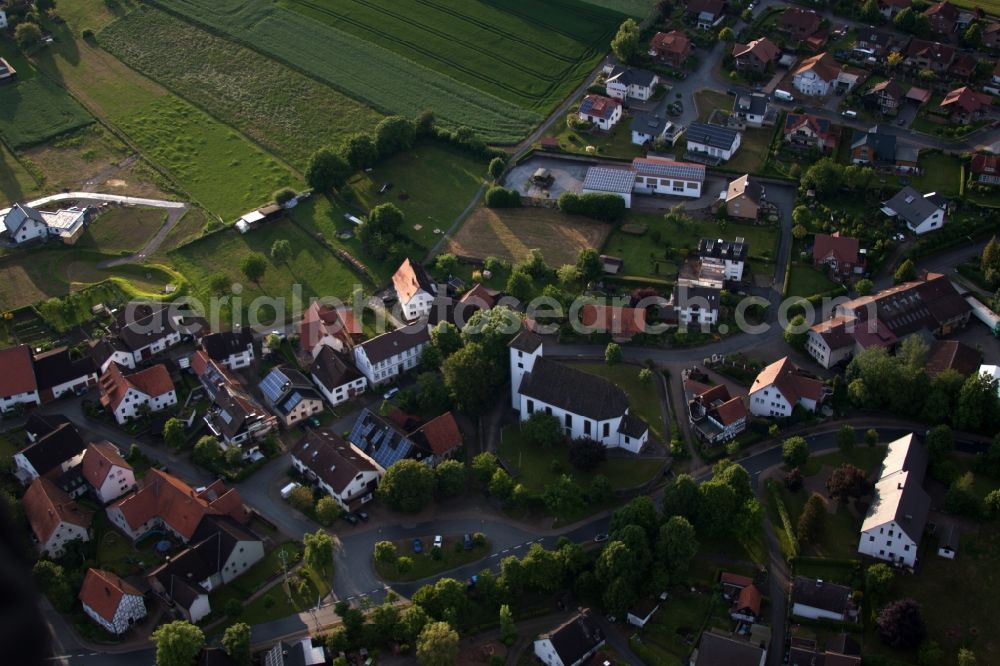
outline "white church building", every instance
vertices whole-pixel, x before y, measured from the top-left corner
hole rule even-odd
[[[559,420],[567,436],[573,438],[589,438],[600,442],[608,448],[621,448],[637,454],[648,441],[649,427],[643,420],[629,413],[628,398],[624,391],[603,378],[545,358],[543,339],[525,328],[510,344],[510,360],[512,387],[512,407],[519,412],[521,422],[537,412],[546,412]]]

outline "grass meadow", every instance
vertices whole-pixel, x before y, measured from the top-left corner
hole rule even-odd
[[[370,131],[383,116],[364,105],[280,63],[157,9],[144,7],[132,12],[103,30],[99,36],[100,44],[132,68],[148,76],[239,131],[303,171],[311,153],[320,145],[341,145],[353,132]]]
[[[38,144],[59,135],[92,123],[94,119],[62,88],[51,81],[40,76],[19,81],[15,84],[0,87],[0,134],[12,148],[19,149]]]
[[[156,0],[157,5],[226,35],[272,58],[286,63],[383,113],[396,113],[413,117],[425,109],[433,109],[443,125],[453,128],[467,126],[488,142],[515,143],[542,120],[542,115],[469,85],[362,38],[264,0]]]
[[[556,2],[524,2],[520,0],[395,0],[391,2],[359,2],[355,0],[279,0],[278,4],[316,21],[350,33],[438,72],[525,108],[547,112],[573,90],[606,52],[609,41],[624,18],[621,14],[575,0],[560,0]]]
[[[587,4],[598,6],[638,18],[645,18],[654,8],[658,0],[585,0]]]

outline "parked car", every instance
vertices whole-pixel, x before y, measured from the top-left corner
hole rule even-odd
[[[440,535],[436,535],[434,538],[433,543],[433,547],[438,548],[442,548],[443,546],[443,537]]]
[[[600,543],[608,540],[609,536],[608,534],[604,533],[598,533],[594,538],[594,542]]]
[[[354,526],[358,525],[359,521],[357,517],[352,513],[344,513],[341,517],[345,521]]]
[[[280,492],[281,498],[287,500],[291,494],[296,488],[300,487],[300,484],[296,482],[291,482],[283,487]]]
[[[357,511],[356,514],[358,518],[362,521],[366,522],[369,520],[370,516],[366,511]]]
[[[467,533],[463,535],[463,544],[464,550],[468,551],[472,549],[473,543],[471,534]]]
[[[393,387],[384,393],[382,397],[386,400],[390,400],[393,397],[399,392],[399,388]]]
[[[412,543],[412,548],[414,553],[418,553],[418,554],[423,552],[423,547],[422,542],[419,538],[415,538]]]

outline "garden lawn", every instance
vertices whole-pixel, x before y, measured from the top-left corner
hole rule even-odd
[[[196,208],[190,208],[184,215],[171,229],[158,247],[154,256],[165,258],[170,251],[195,240],[201,236],[208,222],[206,213],[202,209]]]
[[[344,0],[279,0],[278,4],[312,19],[394,52],[400,56],[524,108],[547,112],[579,84],[607,51],[610,40],[624,18],[622,14],[576,0],[562,0],[558,3],[528,3],[516,0],[395,0],[390,3],[365,3]]]
[[[259,53],[201,29],[174,16],[153,8],[143,7],[118,20],[99,34],[100,43],[131,67],[145,74],[287,160],[302,171],[309,157],[321,145],[341,146],[353,132],[371,131],[382,116],[369,108],[321,83]]]
[[[423,551],[418,554],[413,551],[413,539],[400,539],[393,542],[400,557],[405,556],[412,560],[413,565],[410,571],[401,574],[395,563],[387,564],[376,562],[374,566],[379,577],[386,581],[395,582],[410,582],[425,579],[480,560],[488,556],[492,551],[491,542],[487,541],[485,545],[466,550],[455,551],[455,543],[462,544],[463,535],[443,536],[442,559],[435,560],[431,554],[433,541],[433,535],[421,537]]]
[[[718,109],[728,112],[732,110],[735,98],[723,92],[712,90],[701,90],[693,94],[693,102],[696,106],[698,113],[698,121],[703,123],[708,121],[714,111]],[[682,101],[686,104],[691,103],[687,100]]]
[[[266,583],[283,570],[282,553],[289,568],[302,559],[304,547],[300,542],[288,541],[277,546],[265,554],[264,558],[255,564],[251,568],[228,584],[212,591],[210,602],[213,608],[219,611],[224,611],[224,604],[231,599],[242,601],[258,590]]]
[[[51,138],[89,124],[95,120],[66,91],[45,77],[36,76],[0,87],[0,134],[12,148],[19,149],[41,143]]]
[[[835,289],[839,285],[830,279],[823,273],[808,265],[793,263],[790,268],[789,286],[787,296],[808,297]]]
[[[925,172],[921,175],[911,177],[912,184],[919,192],[935,192],[947,196],[958,196],[961,182],[962,162],[959,156],[940,153],[921,154],[918,164]]]
[[[826,512],[823,535],[817,542],[810,544],[799,543],[799,554],[842,559],[858,558],[857,547],[862,517],[855,518],[844,504],[840,503],[835,514]],[[793,529],[797,529],[798,521],[806,502],[810,496],[810,492],[805,489],[792,493],[782,486],[780,490],[790,517]],[[774,526],[776,531],[784,529],[779,521]]]
[[[42,192],[41,185],[27,168],[4,146],[0,144],[0,195],[4,202],[3,206],[7,207],[10,202],[27,200]]]
[[[430,248],[441,236],[433,232],[436,228],[442,233],[448,230],[473,197],[486,175],[486,163],[452,147],[434,142],[425,142],[380,164],[371,171],[358,173],[350,180],[350,185],[364,211],[383,203],[393,203],[404,213],[405,221],[402,233],[424,248]],[[392,188],[380,195],[379,190],[384,183],[392,183]]]
[[[640,367],[628,364],[620,364],[612,366],[595,363],[583,363],[576,366],[581,370],[600,376],[612,382],[627,394],[629,401],[630,413],[643,419],[650,426],[651,440],[663,441],[663,419],[659,395],[656,385],[655,375],[648,385],[643,383],[639,380]]]
[[[587,151],[588,147],[592,146],[596,148],[598,156],[625,159],[630,159],[640,156],[645,156],[647,152],[643,146],[633,144],[631,140],[630,119],[624,118],[608,132],[594,130],[581,132],[571,129],[567,125],[565,117],[556,120],[547,132],[545,136],[557,138],[561,151],[590,155]],[[571,112],[578,107],[574,106]]]
[[[694,592],[682,587],[674,587],[669,590],[669,596],[643,631],[642,641],[658,649],[676,660],[668,663],[686,664],[693,647],[685,640],[689,636],[696,638],[712,610],[715,599],[714,587],[710,593]]]
[[[300,574],[305,574],[307,583],[303,591],[299,592],[298,587],[292,582],[287,586],[282,582],[255,600],[245,605],[239,620],[251,625],[259,624],[287,617],[307,610],[316,606],[317,602],[329,593],[331,586],[327,575],[322,575],[304,565],[289,576],[292,581]]]
[[[282,61],[383,113],[397,113],[411,118],[425,109],[432,109],[445,126],[454,129],[466,125],[487,142],[516,143],[542,120],[542,115],[451,77],[452,71],[442,72],[371,41],[380,38],[368,32],[363,38],[350,32],[364,28],[335,16],[344,14],[331,1],[312,5],[316,8],[295,7],[315,13],[309,16],[277,5],[267,0],[157,0],[158,5],[222,33],[274,59]],[[406,33],[398,47],[411,50],[413,36],[436,42],[433,49],[417,44],[418,49],[427,50],[419,59],[444,57],[443,70],[454,66],[457,72],[483,66],[471,61],[469,66],[447,60],[468,38],[482,29],[474,23],[461,22],[462,37],[450,33],[458,23],[446,16],[454,3],[435,2],[426,4],[426,17],[411,24],[387,15],[376,19],[375,28],[381,29],[383,22],[388,33],[401,27]],[[570,55],[559,75],[564,82],[550,92],[533,91],[541,95],[545,110],[568,92],[606,50],[607,38],[600,38],[589,55]],[[522,49],[518,35],[479,42],[474,49],[495,54]],[[447,23],[445,44],[441,46],[439,35],[425,29],[432,15]],[[360,21],[370,25],[370,6],[358,4],[354,10],[365,17]],[[530,27],[530,33],[542,29],[548,40],[551,22]],[[582,11],[574,19],[575,25],[593,23]],[[516,4],[501,15],[514,17],[522,13]],[[563,43],[558,26],[551,37],[552,43]],[[514,20],[515,25],[529,31],[528,21]],[[488,63],[491,77],[494,62],[499,69],[501,57]],[[606,36],[616,29],[619,21],[611,21]],[[385,12],[394,13],[397,2],[385,6]],[[509,20],[499,18],[497,29]],[[324,15],[329,23],[316,19]],[[396,40],[398,32],[387,38]]]
[[[5,470],[9,470],[13,468],[13,458],[15,453],[21,448],[23,432],[18,430],[0,433],[0,469]]]
[[[763,173],[764,167],[774,135],[775,130],[771,128],[749,128],[743,132],[740,146],[733,158],[723,164],[726,169],[733,170],[743,173]]]
[[[361,281],[343,263],[293,222],[287,220],[269,224],[244,235],[230,229],[210,235],[178,248],[168,255],[171,262],[191,283],[196,295],[209,299],[209,278],[216,273],[223,273],[232,283],[243,285],[242,298],[243,307],[247,308],[252,300],[261,296],[286,299],[284,304],[286,317],[291,316],[293,306],[292,297],[294,285],[300,285],[302,298],[329,296],[346,299],[353,293],[353,286]],[[262,253],[267,259],[267,270],[259,285],[248,281],[241,271],[242,261],[253,252]],[[270,258],[270,251],[274,242],[280,239],[288,240],[294,252],[288,264],[275,264]]]
[[[519,428],[515,426],[503,430],[499,452],[518,482],[523,484],[530,492],[539,494],[562,474],[568,474],[585,489],[596,474],[606,476],[616,490],[640,486],[653,478],[664,462],[662,458],[610,457],[592,472],[580,472],[569,463],[568,446],[562,445],[552,449],[542,449],[536,446],[529,446],[523,441]]]
[[[101,213],[88,227],[83,237],[77,242],[77,247],[88,247],[109,253],[123,253],[134,252],[142,248],[166,221],[168,215],[163,209],[149,208],[122,207],[111,208]]]
[[[807,462],[802,467],[802,473],[806,476],[817,475],[823,466],[838,467],[843,464],[850,463],[864,470],[873,476],[876,475],[887,451],[886,442],[881,445],[870,447],[862,443],[857,444],[851,451],[846,453],[838,449],[833,451],[817,455],[811,455]],[[858,438],[863,438],[863,432]]]

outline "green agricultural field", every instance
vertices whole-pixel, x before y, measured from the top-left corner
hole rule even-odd
[[[249,143],[241,136],[180,99],[171,96],[154,100],[139,112],[117,119],[118,124],[149,158],[167,169],[180,180],[193,198],[229,222],[234,221],[243,213],[267,202],[274,191],[285,186],[302,187],[302,183],[286,168],[262,150]]]
[[[9,202],[27,199],[41,192],[41,186],[29,170],[4,146],[0,144],[0,197],[5,208]]]
[[[86,232],[78,242],[76,247],[93,248],[108,253],[129,253],[137,251],[166,223],[167,213],[163,209],[122,207],[123,208],[112,208],[100,214],[89,226]]]
[[[403,57],[522,107],[544,112],[551,109],[582,81],[607,50],[612,36],[624,17],[620,14],[575,0],[560,0],[556,2],[525,2],[517,0],[279,0],[279,5],[397,53]]]
[[[141,7],[99,33],[100,43],[129,66],[145,74],[243,133],[303,170],[310,155],[321,145],[340,145],[352,132],[371,131],[382,116],[369,108],[280,63],[156,9]]]
[[[516,143],[543,119],[540,114],[485,92],[366,40],[264,0],[156,0],[156,4],[227,35],[277,60],[282,61],[385,113],[397,113],[412,117],[425,109],[432,109],[446,127],[467,126],[489,142]]]
[[[649,15],[657,3],[657,0],[584,0],[589,4],[602,7],[638,18],[644,18]]]
[[[218,272],[224,274],[232,284],[241,283],[244,310],[257,297],[286,298],[286,312],[291,313],[294,285],[301,285],[302,298],[330,296],[346,299],[352,294],[354,285],[360,281],[345,265],[292,221],[281,221],[264,226],[245,235],[230,229],[196,240],[173,251],[168,256],[171,264],[191,282],[194,295],[206,300],[211,296],[208,285],[210,277]],[[241,272],[243,258],[254,252],[258,252],[268,257],[267,270],[259,285],[249,282]],[[278,239],[288,239],[293,249],[293,255],[288,264],[275,265],[269,258],[271,246]],[[271,316],[262,311],[261,317]]]
[[[17,149],[41,143],[55,136],[92,123],[94,119],[62,88],[42,77],[35,77],[12,84],[0,87],[0,133],[10,146]]]

